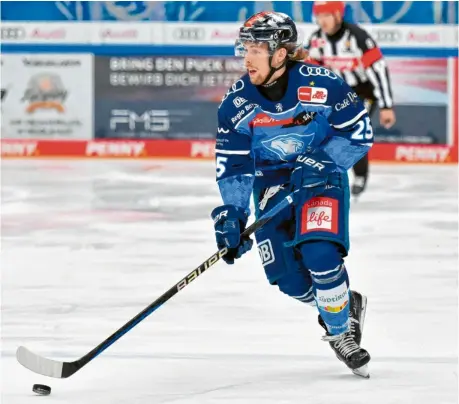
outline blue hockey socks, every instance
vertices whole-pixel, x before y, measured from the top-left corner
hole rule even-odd
[[[316,301],[319,312],[327,327],[329,333],[333,335],[341,334],[349,330],[349,308],[350,304],[349,281],[347,272],[337,244],[325,240],[307,242],[300,245],[300,249],[304,265],[308,269],[312,279],[314,296]]]

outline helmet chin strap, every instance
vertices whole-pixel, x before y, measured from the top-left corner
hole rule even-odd
[[[262,86],[266,85],[269,80],[271,79],[275,72],[276,72],[281,69],[287,64],[288,58],[286,57],[281,65],[277,67],[273,67],[272,65],[272,61],[273,55],[270,55],[269,60],[270,71],[266,78],[265,79],[261,84]]]

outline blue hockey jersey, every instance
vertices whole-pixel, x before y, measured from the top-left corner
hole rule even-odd
[[[289,65],[287,91],[280,101],[271,101],[265,98],[251,82],[247,74],[233,84],[223,98],[218,111],[218,125],[216,143],[216,176],[224,204],[232,204],[248,210],[251,194],[254,187],[259,188],[287,183],[296,158],[311,149],[323,149],[336,164],[336,171],[345,172],[367,153],[373,142],[373,131],[367,112],[358,96],[342,79],[326,68],[300,62],[294,62]]]

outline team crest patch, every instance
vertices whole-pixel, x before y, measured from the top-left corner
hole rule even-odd
[[[313,138],[314,133],[307,135],[301,135],[293,133],[289,133],[291,134],[280,135],[270,139],[265,140],[261,142],[266,148],[277,155],[281,160],[287,161],[289,156],[294,155],[300,154],[311,142]]]

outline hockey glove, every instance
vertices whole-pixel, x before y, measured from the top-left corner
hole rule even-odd
[[[290,182],[291,187],[290,192],[294,192],[294,203],[298,205],[303,203],[311,198],[323,193],[327,184],[329,174],[336,169],[336,165],[332,159],[322,150],[313,150],[298,157],[291,175]]]
[[[220,249],[227,247],[229,251],[226,255],[221,258],[228,264],[234,264],[234,260],[241,257],[245,253],[251,249],[254,241],[248,237],[241,237],[240,235],[245,229],[248,218],[243,208],[232,205],[224,205],[214,209],[211,214],[211,216],[214,221],[215,234],[218,248]]]

